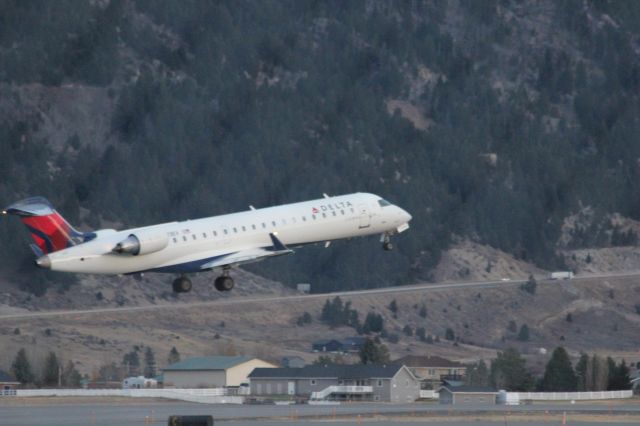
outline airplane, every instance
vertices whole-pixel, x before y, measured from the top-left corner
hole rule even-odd
[[[28,229],[35,244],[30,245],[37,258],[35,262],[39,267],[56,271],[93,274],[140,275],[146,272],[172,273],[179,275],[173,282],[173,291],[177,293],[189,292],[193,286],[187,274],[213,270],[222,272],[213,282],[217,291],[230,291],[234,286],[234,281],[230,275],[230,268],[268,258],[294,253],[293,249],[304,245],[324,242],[326,247],[334,240],[380,234],[380,241],[386,251],[393,248],[390,237],[408,229],[412,216],[401,208],[376,195],[367,192],[330,197],[325,194],[319,199],[258,209],[252,207],[247,211],[193,220],[166,223],[124,230],[104,229],[88,232],[76,231],[44,197],[31,197],[12,204],[1,211],[5,215],[17,215]]]

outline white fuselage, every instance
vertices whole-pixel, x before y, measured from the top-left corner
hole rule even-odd
[[[277,235],[278,240],[290,248],[306,244],[376,234],[400,232],[407,228],[411,217],[405,210],[386,202],[376,195],[365,193],[355,193],[347,195],[323,198],[314,200],[194,220],[168,223],[120,231],[98,231],[96,239],[48,255],[52,270],[96,274],[123,274],[150,271],[186,273],[212,269],[220,266],[207,267],[212,259],[264,249],[273,245],[270,234]],[[167,242],[165,247],[152,253],[135,255],[113,253],[114,246],[136,232],[161,236]]]

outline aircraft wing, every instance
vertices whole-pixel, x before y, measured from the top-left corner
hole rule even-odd
[[[256,262],[271,257],[279,256],[293,253],[294,251],[288,248],[272,233],[270,235],[273,245],[265,248],[251,248],[232,253],[220,258],[218,258],[202,265],[200,269],[204,270],[228,266],[237,266],[243,264]]]

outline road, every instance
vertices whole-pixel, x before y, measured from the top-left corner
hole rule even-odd
[[[94,425],[99,426],[118,425],[165,424],[169,415],[213,415],[216,424],[256,426],[260,425],[305,424],[353,425],[371,422],[378,426],[409,423],[422,424],[426,422],[438,423],[446,419],[446,425],[479,425],[481,420],[489,425],[497,424],[504,425],[509,417],[509,424],[545,424],[549,421],[558,420],[566,413],[570,424],[575,426],[579,418],[599,419],[599,424],[608,424],[618,421],[637,421],[640,417],[640,407],[635,400],[625,400],[612,406],[597,403],[565,404],[542,403],[522,406],[452,406],[429,403],[400,404],[374,403],[346,404],[335,406],[320,406],[298,405],[293,406],[211,405],[169,401],[95,402],[68,402],[60,398],[43,402],[30,403],[26,400],[16,404],[8,401],[0,401],[0,425],[25,426],[42,425],[53,426]]]
[[[163,304],[127,307],[98,308],[74,310],[37,311],[13,313],[0,315],[0,320],[29,319],[55,317],[73,315],[88,315],[139,312],[158,310],[176,310],[200,307],[213,307],[252,304],[270,302],[289,303],[303,300],[324,299],[339,296],[344,299],[357,297],[391,293],[396,294],[418,292],[428,292],[441,290],[464,289],[474,289],[518,286],[527,281],[520,279],[505,281],[448,282],[442,283],[431,283],[340,292],[315,294],[300,294],[285,296],[244,297],[235,297],[219,300],[200,302]],[[640,271],[619,273],[580,275],[574,277],[571,282],[579,282],[585,280],[630,277],[640,277]],[[538,280],[538,285],[558,285],[559,281],[552,281],[544,277]]]

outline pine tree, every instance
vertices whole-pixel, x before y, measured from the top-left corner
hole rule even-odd
[[[24,348],[21,348],[17,353],[11,367],[11,370],[16,378],[17,381],[24,385],[33,383],[34,377],[28,357]]]
[[[152,378],[156,376],[156,367],[155,356],[153,350],[149,347],[147,347],[145,353],[145,365],[144,376],[148,378]]]
[[[485,362],[482,359],[477,363],[468,367],[467,372],[467,384],[471,386],[489,386],[489,371]]]
[[[389,353],[387,348],[385,345],[376,343],[372,340],[367,338],[364,343],[362,348],[359,353],[360,359],[362,364],[372,364],[385,363],[389,361]]]
[[[589,362],[589,358],[587,354],[582,353],[576,365],[575,370],[577,385],[577,391],[585,391],[589,389],[587,382],[587,370]]]
[[[524,323],[521,327],[517,337],[519,341],[524,341],[522,342],[528,341],[530,337],[529,330],[528,326],[525,324]]]
[[[508,348],[503,352],[498,352],[496,359],[492,360],[490,370],[490,381],[491,385],[498,389],[503,389],[509,391],[527,391],[531,390],[534,384],[533,377],[526,367],[526,361],[521,357],[519,352],[514,348]]]
[[[176,348],[174,347],[173,346],[168,356],[168,364],[173,364],[179,362],[181,358],[180,354]]]
[[[59,381],[60,375],[60,364],[58,358],[54,352],[49,352],[45,360],[44,366],[42,374],[42,382],[43,386],[48,387],[52,387],[57,386]]]
[[[63,370],[62,375],[62,385],[66,387],[75,388],[79,387],[81,379],[82,378],[80,374],[76,369],[73,361],[69,360]]]
[[[542,382],[542,388],[544,391],[555,392],[571,392],[577,390],[577,380],[570,360],[566,350],[562,347],[558,347],[553,352],[551,358],[547,364]]]

